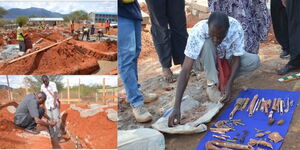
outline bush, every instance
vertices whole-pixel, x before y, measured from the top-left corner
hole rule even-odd
[[[28,17],[24,16],[19,16],[16,20],[16,24],[22,23],[24,26],[28,21],[29,20]]]

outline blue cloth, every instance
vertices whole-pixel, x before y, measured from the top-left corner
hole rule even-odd
[[[246,144],[249,142],[250,138],[258,140],[260,138],[255,138],[256,131],[255,128],[259,129],[264,131],[279,132],[282,137],[285,137],[287,133],[293,114],[296,108],[298,101],[299,96],[300,98],[300,92],[296,92],[276,90],[272,90],[266,89],[267,90],[257,89],[250,89],[240,93],[240,94],[229,106],[217,120],[229,120],[229,115],[233,108],[234,108],[235,102],[237,98],[245,98],[249,96],[250,100],[245,110],[241,111],[237,111],[233,119],[241,119],[245,126],[240,126],[242,125],[235,126],[235,131],[230,131],[225,134],[228,135],[232,138],[236,136],[236,133],[240,133],[239,140],[243,133],[242,130],[246,130],[250,132],[246,138],[244,143],[237,143],[240,144]],[[252,117],[248,117],[248,113],[246,110],[250,104],[250,102],[255,94],[259,94],[259,99],[265,98],[263,99],[269,99],[274,100],[274,98],[282,98],[286,102],[287,98],[290,98],[290,100],[294,100],[294,105],[290,109],[288,113],[281,115],[277,112],[272,113],[275,120],[274,124],[271,126],[268,125],[268,117],[265,113],[258,111],[254,113]],[[198,150],[205,150],[205,142],[217,139],[211,136],[214,135],[218,135],[217,133],[213,133],[208,131],[196,148]],[[267,135],[262,138],[265,139],[272,144],[274,150],[279,150],[283,141],[279,142],[276,145],[274,142],[270,142]],[[285,120],[284,124],[280,126],[277,125],[277,121],[281,120],[281,118]],[[260,147],[268,150],[272,150],[269,148],[260,146]],[[256,149],[258,146],[253,147]]]
[[[138,20],[142,21],[142,17],[139,4],[138,4],[137,0],[134,1],[133,3],[125,4],[122,3],[122,0],[118,0],[118,16],[119,16],[131,19]]]
[[[119,30],[118,33],[118,66],[119,74],[124,84],[128,99],[132,107],[137,107],[144,104],[142,95],[139,89],[137,70],[137,63],[139,55],[141,51],[141,21],[137,20],[130,19],[119,16],[118,17]]]

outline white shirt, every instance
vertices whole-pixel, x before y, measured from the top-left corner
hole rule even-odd
[[[41,87],[41,92],[44,92],[46,94],[47,98],[45,102],[46,109],[49,109],[54,107],[54,93],[57,92],[58,92],[57,89],[56,84],[53,82],[49,81],[49,84],[47,88],[46,89],[45,84],[42,84]],[[50,91],[53,95],[53,97],[50,93]]]
[[[226,59],[230,59],[232,55],[235,56],[240,56],[244,55],[245,52],[244,47],[244,32],[240,23],[235,19],[231,17],[229,17],[229,23],[230,25],[227,33],[225,37],[221,43],[217,47],[217,54],[218,54],[220,58],[224,58],[225,53],[226,51]],[[187,56],[193,59],[197,59],[201,52],[201,50],[203,46],[206,39],[210,38],[209,33],[208,20],[203,20],[199,22],[192,28],[191,34],[190,32],[188,39],[184,54]]]

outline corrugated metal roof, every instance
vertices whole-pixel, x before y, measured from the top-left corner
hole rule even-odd
[[[64,21],[64,19],[62,18],[29,18],[29,21]]]
[[[111,15],[117,15],[117,12],[90,12],[93,13],[98,14]]]

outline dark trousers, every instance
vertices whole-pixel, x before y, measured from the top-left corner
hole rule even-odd
[[[159,57],[160,62],[163,68],[168,68],[172,66],[172,58],[175,65],[179,64],[183,64],[184,58],[185,57],[184,52],[188,36],[186,27],[185,4],[185,0],[146,0],[147,5],[150,13],[151,23],[152,23],[151,30],[153,41],[157,52]]]
[[[283,6],[281,0],[271,0],[271,14],[273,26],[275,37],[278,42],[282,47],[282,50],[287,51],[289,51],[289,43],[288,24],[288,20],[286,8]]]
[[[291,65],[298,67],[300,67],[300,15],[299,11],[300,7],[300,1],[298,0],[288,0],[286,10],[287,8],[288,24],[289,42],[290,56],[290,60],[288,64]]]
[[[89,40],[89,32],[84,32],[82,38],[83,41],[85,35],[86,36],[87,36],[86,40]]]
[[[281,0],[272,0],[271,3],[271,12],[274,31],[276,39],[282,47],[283,50],[289,51],[290,55],[290,60],[288,64],[293,66],[300,67],[300,41],[299,43],[300,35],[300,15],[299,11],[300,7],[300,1],[298,0],[288,0],[287,2],[287,6],[286,8],[282,5]]]
[[[22,128],[30,129],[30,130],[35,128],[37,124],[36,123],[33,117],[32,118],[28,112],[27,114],[23,114],[17,115],[14,117],[14,121],[15,125],[16,125]],[[39,116],[40,120],[44,115],[45,111],[43,107],[38,107]]]

